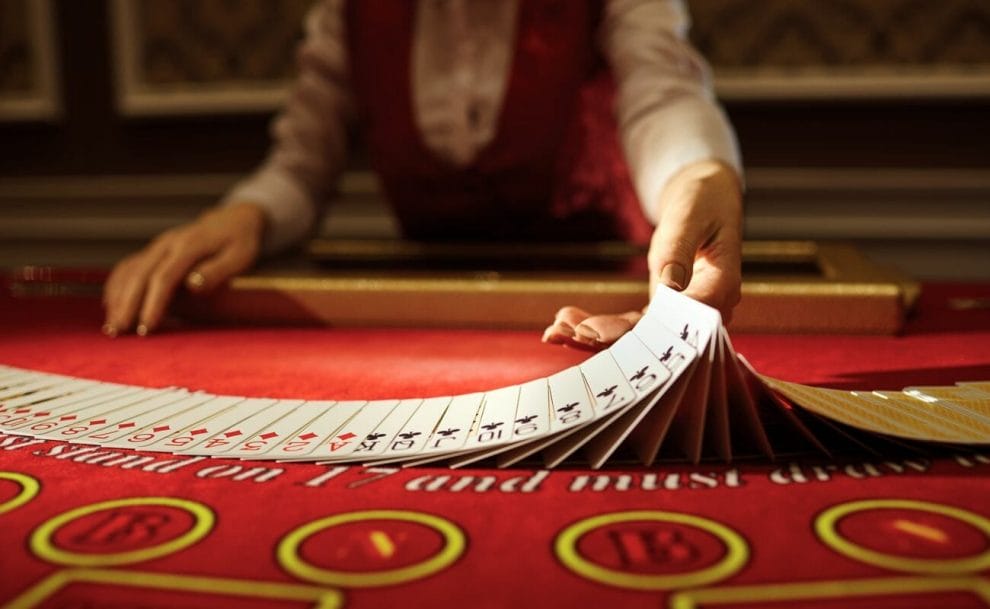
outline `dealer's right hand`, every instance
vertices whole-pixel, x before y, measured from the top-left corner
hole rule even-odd
[[[209,210],[195,221],[163,233],[142,250],[127,257],[114,267],[104,287],[103,303],[106,314],[103,332],[112,337],[132,331],[143,337],[159,327],[172,297],[181,282],[192,292],[207,292],[250,267],[258,256],[265,227],[265,213],[259,206],[249,203],[239,203]]]

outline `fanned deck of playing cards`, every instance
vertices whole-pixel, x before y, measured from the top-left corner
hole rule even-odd
[[[726,461],[743,456],[762,455],[769,458],[802,445],[830,454],[835,446],[853,446],[872,451],[884,443],[909,448],[919,442],[965,445],[990,443],[990,382],[961,383],[953,387],[909,387],[902,392],[861,392],[815,388],[762,377],[734,350],[717,311],[661,285],[642,320],[610,348],[596,354],[579,365],[547,377],[482,393],[443,397],[362,401],[311,401],[221,396],[175,388],[155,389],[99,382],[0,366],[0,432],[110,447],[227,458],[413,465],[444,462],[452,467],[493,462],[502,468],[538,455],[549,468],[578,457],[593,468],[602,467],[618,450],[650,465],[661,457],[679,457],[694,462],[710,457]]]

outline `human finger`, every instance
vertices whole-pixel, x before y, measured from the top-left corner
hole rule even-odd
[[[633,328],[642,317],[642,313],[638,311],[631,311],[621,314],[607,314],[591,316],[576,327],[576,334],[584,338],[592,340],[601,345],[610,345]]]
[[[225,282],[232,277],[244,271],[252,265],[257,255],[257,248],[243,244],[233,244],[222,249],[218,254],[195,265],[185,278],[185,285],[193,292],[209,292]]]
[[[145,335],[156,329],[164,316],[167,306],[179,283],[193,265],[203,257],[209,254],[213,248],[213,244],[188,238],[175,243],[154,269],[148,279],[147,290],[141,308],[138,326],[136,330],[139,335]]]
[[[134,325],[140,305],[147,287],[148,277],[154,267],[165,254],[165,247],[155,244],[125,261],[115,269],[115,274],[108,283],[107,304],[104,332],[112,337],[129,331]]]

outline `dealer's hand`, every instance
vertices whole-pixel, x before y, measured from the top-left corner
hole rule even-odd
[[[138,335],[145,335],[155,330],[162,321],[169,302],[181,281],[191,290],[197,292],[209,291],[252,265],[258,254],[265,225],[265,214],[260,207],[248,202],[209,210],[194,222],[165,232],[140,251],[127,257],[114,267],[104,287],[103,301],[106,314],[103,332],[111,337],[134,330]]]
[[[733,308],[740,300],[742,225],[742,199],[739,179],[734,170],[721,162],[705,161],[689,165],[673,177],[664,190],[659,206],[658,225],[653,235],[648,255],[651,292],[658,281],[718,309],[726,322],[730,321]],[[591,349],[600,349],[608,346],[632,328],[642,315],[639,310],[617,315],[594,315],[575,307],[565,307],[558,312],[554,321],[544,332],[543,341]]]

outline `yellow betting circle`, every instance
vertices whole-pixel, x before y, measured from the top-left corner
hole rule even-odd
[[[18,484],[21,488],[17,495],[10,499],[0,504],[0,514],[4,514],[17,508],[32,500],[40,491],[40,482],[36,479],[28,475],[14,472],[0,472],[0,479],[10,480]]]
[[[749,548],[743,537],[729,527],[715,521],[693,515],[674,512],[645,510],[609,513],[585,519],[571,525],[559,534],[555,541],[555,553],[566,567],[585,578],[604,584],[638,590],[666,590],[699,586],[712,583],[733,575],[745,565],[749,556]],[[581,537],[593,530],[607,525],[643,520],[648,521],[676,523],[695,527],[715,536],[726,545],[726,554],[718,563],[697,571],[666,575],[637,574],[603,567],[584,558],[577,550],[577,544]]]
[[[39,557],[51,562],[73,566],[90,567],[131,564],[158,558],[178,552],[194,544],[206,536],[212,529],[215,522],[215,516],[212,510],[203,504],[189,500],[169,497],[136,497],[101,502],[85,505],[68,511],[51,518],[40,526],[32,533],[29,544],[32,551]],[[172,506],[184,510],[194,517],[194,526],[181,535],[167,542],[154,546],[131,551],[105,554],[86,554],[68,551],[56,547],[52,542],[52,536],[61,527],[78,518],[109,509],[136,506]]]
[[[921,559],[898,556],[875,551],[856,544],[841,536],[836,529],[837,522],[849,514],[874,509],[906,509],[932,513],[950,517],[971,525],[990,538],[990,520],[967,510],[936,503],[903,499],[876,499],[848,502],[828,508],[817,517],[814,525],[816,533],[825,544],[840,554],[861,562],[894,570],[925,574],[958,574],[979,571],[990,567],[990,548],[974,556],[957,559]]]
[[[442,570],[454,563],[463,553],[466,547],[466,536],[454,523],[434,515],[418,512],[399,510],[366,510],[334,515],[310,522],[293,530],[279,542],[276,555],[281,566],[289,573],[305,580],[317,583],[347,587],[374,587],[398,584],[426,577]],[[303,542],[315,533],[340,525],[368,520],[395,520],[425,525],[439,532],[444,540],[444,546],[440,552],[426,560],[402,568],[364,573],[324,569],[315,566],[303,560],[299,553],[299,549]]]

